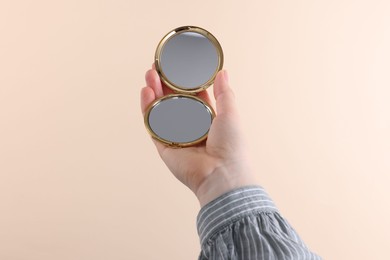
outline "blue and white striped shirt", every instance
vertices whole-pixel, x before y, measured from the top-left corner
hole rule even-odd
[[[201,253],[198,260],[232,259],[239,260],[310,259],[322,259],[317,255],[310,251],[295,231],[290,225],[280,214],[273,202],[262,187],[254,186],[248,186],[231,191],[219,197],[206,205],[201,209],[197,218],[197,227],[201,245]]]

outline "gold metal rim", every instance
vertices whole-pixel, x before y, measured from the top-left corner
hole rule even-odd
[[[165,35],[159,43],[156,50],[155,55],[155,66],[158,73],[161,79],[165,85],[175,91],[183,93],[192,94],[200,92],[206,89],[213,84],[216,76],[218,72],[222,69],[224,60],[222,47],[216,38],[211,33],[204,29],[199,27],[193,26],[182,26],[171,31]],[[169,81],[165,75],[162,71],[161,66],[161,59],[160,61],[161,52],[164,46],[172,36],[185,32],[193,32],[201,34],[211,41],[214,45],[217,50],[218,54],[218,65],[216,70],[211,78],[207,82],[200,86],[195,88],[189,89],[185,89],[180,87]]]
[[[209,105],[204,101],[202,99],[192,95],[184,94],[171,94],[162,97],[156,100],[148,106],[144,118],[144,123],[146,128],[151,136],[155,139],[171,147],[178,147],[176,148],[192,146],[201,142],[207,139],[208,134],[208,130],[205,135],[204,135],[198,139],[190,142],[185,142],[181,143],[169,141],[162,138],[155,133],[154,132],[151,128],[150,124],[149,123],[149,115],[153,108],[161,102],[167,99],[178,97],[179,98],[183,98],[181,97],[187,98],[194,99],[202,103],[206,108],[210,112],[212,121],[215,117],[215,112],[211,106]]]

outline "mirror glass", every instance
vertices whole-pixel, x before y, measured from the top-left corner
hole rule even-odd
[[[162,100],[155,105],[151,110],[149,114],[148,121],[151,130],[160,138],[169,142],[180,143],[189,143],[198,140],[207,134],[211,125],[213,117],[209,109],[201,102],[194,98],[182,96],[178,96],[174,97],[170,97]]]
[[[176,34],[169,39],[162,48],[160,58],[162,71],[170,82],[182,89],[193,89],[201,86],[211,79],[214,74],[218,69],[218,64],[219,60],[218,55],[218,51],[216,47],[210,40],[200,33],[192,32],[184,32],[182,33]]]

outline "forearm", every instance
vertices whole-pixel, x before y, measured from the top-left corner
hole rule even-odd
[[[213,173],[209,174],[207,178],[201,183],[195,193],[198,199],[201,206],[202,207],[213,200],[226,193],[241,187],[259,185],[254,177],[250,168],[241,164],[238,165],[223,165],[216,167]]]

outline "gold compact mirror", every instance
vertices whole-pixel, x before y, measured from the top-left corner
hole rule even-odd
[[[222,70],[223,62],[223,54],[221,46],[215,37],[209,32],[204,29],[193,26],[184,26],[173,30],[166,34],[160,42],[157,47],[155,55],[155,67],[159,75],[161,80],[165,85],[173,90],[175,94],[166,95],[158,99],[151,104],[145,114],[145,125],[152,137],[167,145],[177,147],[184,147],[194,145],[201,142],[207,138],[208,132],[215,114],[211,106],[201,99],[196,96],[197,93],[203,91],[213,84],[218,71]]]

